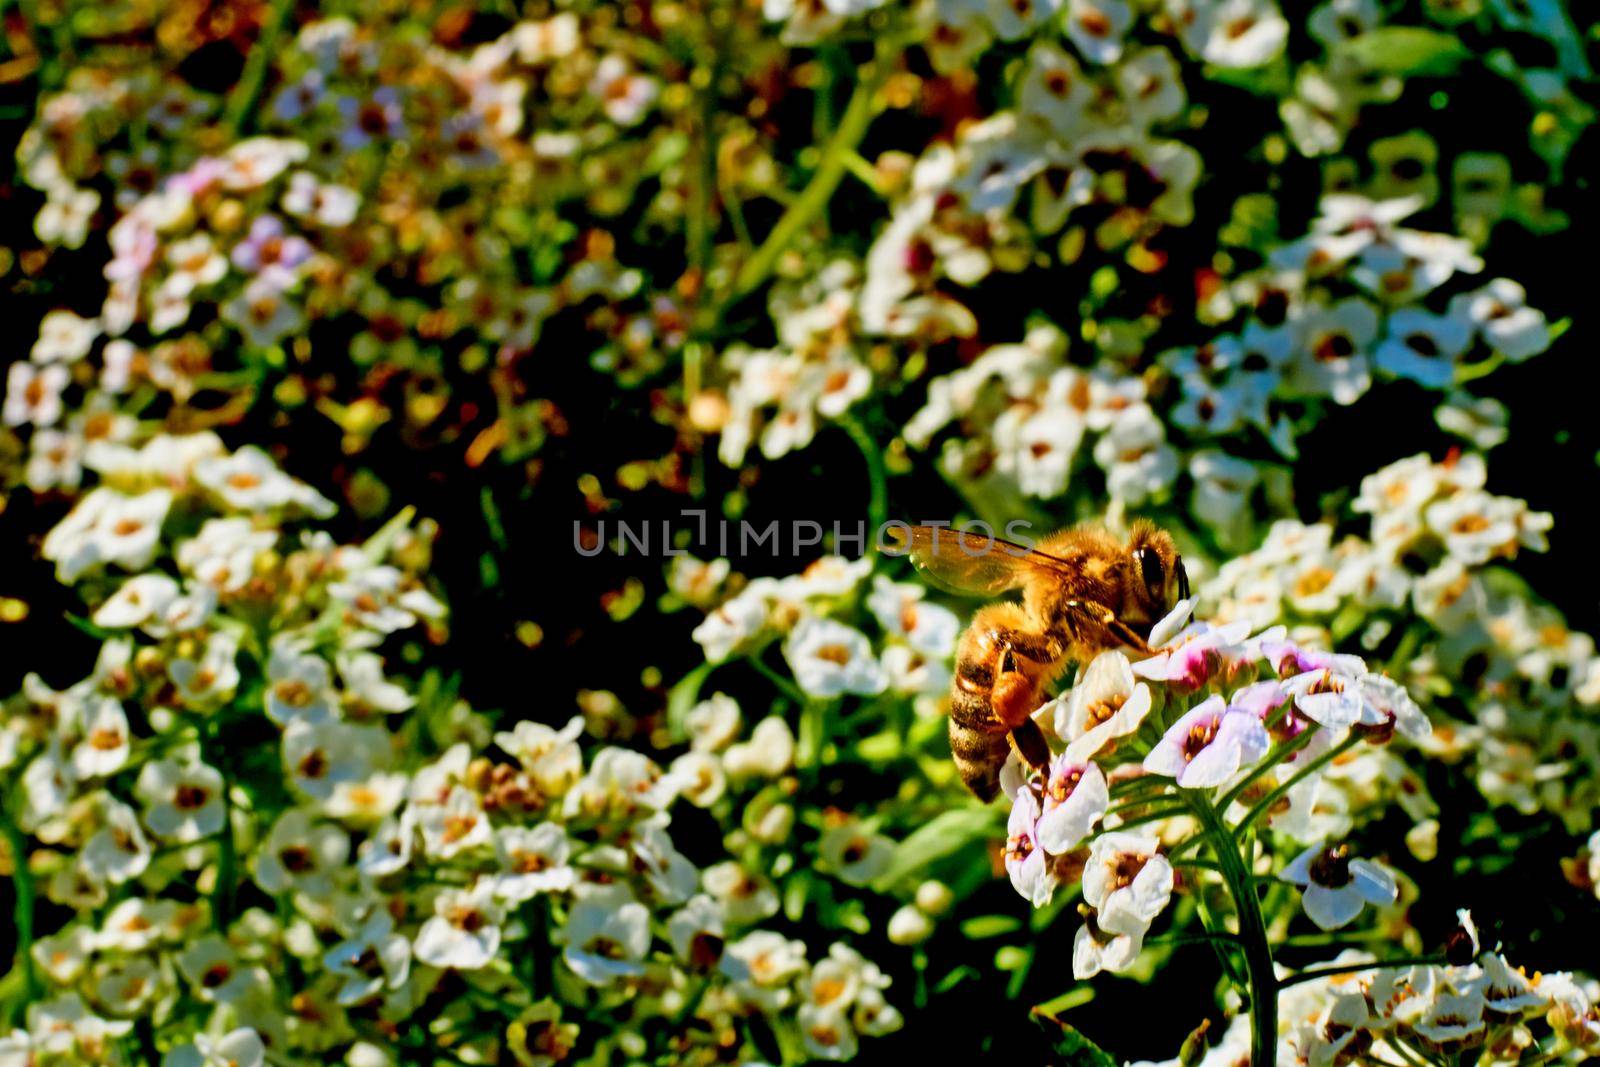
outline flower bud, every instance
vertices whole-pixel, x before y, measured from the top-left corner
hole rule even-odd
[[[887,929],[889,940],[895,944],[905,946],[918,944],[927,939],[933,932],[934,924],[928,915],[913,904],[907,904],[899,908],[890,918]]]
[[[789,837],[794,821],[794,810],[789,804],[775,804],[749,827],[751,835],[761,842],[771,844],[782,842]]]
[[[1412,827],[1407,833],[1405,838],[1407,846],[1414,857],[1423,862],[1429,862],[1437,856],[1439,825],[1435,819],[1426,819]]]
[[[928,916],[936,918],[948,912],[954,902],[954,894],[946,884],[937,880],[927,880],[919,885],[915,893],[915,905]]]

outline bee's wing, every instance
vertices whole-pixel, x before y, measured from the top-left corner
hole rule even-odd
[[[957,592],[977,596],[995,596],[1021,586],[1041,572],[1057,579],[1070,572],[1064,561],[1011,542],[978,534],[941,527],[920,526],[896,527],[886,530],[898,554],[909,555],[917,569],[935,583]]]

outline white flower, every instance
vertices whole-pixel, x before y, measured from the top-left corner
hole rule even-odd
[[[81,857],[82,870],[91,879],[113,885],[122,885],[142,875],[151,863],[152,851],[132,808],[120,802],[110,801],[106,805],[101,826],[83,846]]]
[[[273,347],[286,336],[300,332],[306,324],[304,313],[286,295],[272,272],[262,272],[252,279],[241,292],[224,303],[221,308],[221,318],[235,325],[252,346]]]
[[[824,863],[840,880],[852,885],[867,885],[886,869],[894,854],[894,843],[889,839],[868,829],[857,822],[852,821],[826,830],[819,841],[819,854]]]
[[[1282,53],[1288,34],[1289,25],[1272,0],[1168,0],[1167,5],[1186,47],[1206,61],[1222,67],[1247,68],[1262,66]]]
[[[821,1006],[811,1003],[800,1005],[797,1017],[806,1051],[816,1060],[829,1061],[846,1061],[854,1058],[858,1051],[858,1037],[843,1009],[836,1005]]]
[[[1472,341],[1472,323],[1458,315],[1435,315],[1419,308],[1400,308],[1389,316],[1386,326],[1386,336],[1373,353],[1378,368],[1396,377],[1412,380],[1433,389],[1445,389],[1454,382],[1457,361]]]
[[[403,573],[390,565],[364,566],[341,581],[329,584],[328,593],[339,601],[351,621],[382,634],[392,633],[415,625],[419,616],[432,619],[444,615],[444,606],[430,594],[420,587],[407,588]]]
[[[46,313],[40,323],[38,336],[30,352],[30,359],[37,364],[62,363],[73,363],[87,355],[94,342],[100,335],[100,325],[97,319],[84,319],[66,309],[57,309]]]
[[[523,902],[542,892],[563,892],[573,887],[577,874],[570,865],[571,843],[559,825],[546,821],[533,827],[506,826],[498,828],[494,834],[495,848],[502,872],[498,877],[496,892],[510,901]]]
[[[82,481],[83,438],[77,433],[42,428],[35,430],[29,442],[29,455],[24,472],[24,481],[35,492],[44,492],[53,488],[76,489]]]
[[[1135,734],[1153,706],[1149,685],[1136,680],[1127,657],[1121,651],[1108,651],[1096,656],[1070,691],[1053,702],[1054,730],[1057,736],[1069,742],[1069,759],[1081,763],[1104,751],[1114,748],[1117,740]]]
[[[103,486],[92,491],[45,537],[41,551],[43,557],[56,563],[57,575],[62,582],[71,583],[88,570],[107,563],[114,563],[131,571],[143,570],[151,563],[159,546],[161,528],[174,498],[168,489],[153,489],[135,496],[126,496]]]
[[[87,698],[82,714],[82,738],[72,750],[73,772],[81,779],[109,776],[121,768],[128,760],[130,739],[128,720],[121,702],[113,696],[95,695]]]
[[[177,958],[178,969],[189,984],[194,995],[205,1002],[232,1003],[240,999],[255,985],[256,977],[249,968],[241,966],[238,954],[224,939],[211,933],[191,942]]]
[[[556,796],[565,792],[583,775],[582,753],[577,740],[585,728],[582,716],[574,716],[560,730],[529,720],[519,721],[510,732],[495,733],[495,742],[502,749],[517,759],[533,781],[547,795]]]
[[[719,965],[725,949],[725,908],[713,898],[704,894],[696,894],[670,917],[667,924],[668,938],[679,961],[695,969],[706,970]]]
[[[275,508],[296,506],[316,517],[330,517],[335,510],[333,504],[310,487],[285,474],[265,452],[254,446],[246,446],[231,454],[203,459],[194,467],[194,477],[197,482],[218,496],[228,508],[239,511],[257,513]]]
[[[214,768],[199,762],[181,764],[165,758],[147,764],[142,768],[135,786],[135,794],[146,804],[145,823],[157,837],[181,843],[189,843],[218,833],[224,824],[223,778]]]
[[[1125,0],[1066,0],[1065,28],[1068,36],[1084,58],[1093,63],[1106,64],[1115,62],[1122,54],[1124,37],[1133,19],[1132,11]]]
[[[769,611],[769,597],[777,584],[770,579],[756,579],[737,595],[729,599],[708,614],[693,632],[692,638],[701,645],[707,662],[716,663],[724,661],[739,647],[760,633],[766,627]]]
[[[1484,1030],[1483,1014],[1485,1006],[1483,996],[1474,992],[1461,995],[1439,993],[1420,1018],[1413,1025],[1416,1033],[1428,1041],[1441,1045],[1466,1041]]]
[[[649,910],[623,885],[613,885],[598,889],[584,896],[573,906],[561,935],[565,945],[563,958],[572,971],[590,985],[607,985],[621,978],[643,973],[643,961],[651,942]]]
[[[428,854],[439,859],[449,859],[466,850],[486,845],[492,842],[492,828],[476,794],[466,788],[454,786],[441,804],[420,805],[418,822]]]
[[[408,710],[415,704],[415,698],[400,685],[389,681],[385,676],[383,658],[377,653],[357,650],[341,652],[336,656],[336,665],[345,689],[345,699],[355,713],[396,713]]]
[[[775,778],[785,773],[793,764],[796,742],[793,734],[785,719],[770,715],[755,727],[749,740],[730,746],[724,756],[724,767],[730,776],[735,778],[752,777]]]
[[[684,724],[692,751],[715,752],[723,750],[737,738],[742,725],[742,717],[738,703],[725,693],[718,692],[696,704],[686,713]]]
[[[568,817],[608,813],[625,818],[666,810],[676,797],[681,784],[676,778],[666,774],[654,761],[636,751],[608,745],[594,756],[589,771],[567,793],[562,803]]]
[[[709,808],[726,793],[727,777],[720,759],[714,753],[692,750],[677,757],[670,765],[670,773],[681,781],[681,795],[696,807]]]
[[[255,879],[263,890],[274,896],[288,892],[301,893],[312,899],[326,899],[333,891],[336,879],[348,858],[351,842],[344,830],[330,823],[314,822],[315,814],[305,808],[294,808],[279,816],[256,856]]]
[[[257,559],[276,545],[278,538],[277,530],[259,528],[248,518],[212,518],[204,523],[196,536],[178,544],[175,556],[181,570],[220,593],[239,592],[255,574]]]
[[[1344,926],[1357,917],[1367,904],[1388,905],[1396,899],[1398,891],[1394,876],[1373,862],[1350,858],[1348,845],[1326,846],[1318,844],[1300,853],[1279,875],[1283,881],[1304,887],[1302,902],[1306,915],[1323,930],[1332,930]]]
[[[124,629],[140,625],[153,617],[159,616],[179,595],[180,589],[176,581],[163,574],[154,572],[135,576],[124,582],[115,593],[101,604],[92,615],[92,621],[98,626],[108,629]]]
[[[373,834],[359,847],[357,866],[362,875],[370,879],[384,878],[405,868],[411,860],[416,832],[416,819],[414,810],[408,806],[398,814],[386,817]]]
[[[653,104],[659,92],[659,86],[654,78],[631,72],[627,59],[617,54],[609,54],[601,59],[589,84],[589,92],[598,99],[607,117],[619,125],[630,126],[640,122]]]
[[[931,656],[944,657],[952,653],[961,630],[961,623],[954,613],[941,606],[924,602],[924,586],[896,583],[878,575],[874,580],[873,591],[866,601],[884,632],[904,639],[912,648]]]
[[[241,677],[237,662],[240,638],[232,631],[219,630],[210,635],[198,660],[187,658],[176,658],[168,664],[168,673],[184,703],[193,708],[204,710],[216,708],[231,698],[238,687]]]
[[[1290,380],[1295,389],[1306,395],[1325,396],[1342,405],[1353,404],[1371,385],[1367,348],[1376,340],[1379,318],[1372,305],[1359,298],[1351,297],[1329,306],[1316,306],[1306,311],[1296,324],[1297,354]]]
[[[1099,835],[1091,844],[1090,855],[1082,876],[1083,900],[1097,910],[1099,926],[1102,930],[1141,938],[1151,923],[1167,906],[1175,880],[1173,869],[1167,859],[1159,853],[1159,839],[1125,831],[1115,831]]]
[[[264,1067],[266,1060],[265,1045],[256,1030],[243,1026],[218,1037],[213,1037],[203,1033],[195,1035],[193,1043],[174,1047],[163,1060],[163,1067]]]
[[[805,945],[773,931],[755,930],[728,945],[720,968],[732,981],[736,992],[743,998],[769,1010],[777,1010],[787,1005],[793,998],[789,983],[806,968]]]
[[[41,367],[33,363],[20,361],[12,363],[7,375],[7,390],[0,419],[6,426],[19,426],[29,424],[42,427],[53,426],[61,418],[64,409],[60,394],[70,380],[70,373],[65,365],[54,363]]]
[[[414,955],[420,961],[433,967],[472,970],[484,967],[493,960],[501,942],[501,926],[506,912],[493,898],[495,878],[482,878],[467,889],[448,889],[439,893],[434,902],[435,914],[424,923],[415,938]]]
[[[887,679],[864,634],[844,624],[808,615],[796,625],[784,647],[784,653],[799,687],[810,696],[833,697],[848,693],[869,695],[882,692],[887,684]]]
[[[1533,1008],[1547,1006],[1551,999],[1522,972],[1511,968],[1503,955],[1495,953],[1484,958],[1481,975],[1475,980],[1468,983],[1472,990],[1482,996],[1487,1009],[1498,1014],[1516,1016]]]
[[[286,779],[297,789],[316,800],[327,801],[340,785],[365,781],[371,773],[374,755],[382,755],[388,738],[383,731],[334,721],[313,722],[291,718],[285,725],[281,743],[282,763]]]
[[[1526,305],[1524,287],[1511,280],[1502,278],[1493,280],[1479,290],[1452,298],[1449,311],[1452,316],[1460,315],[1476,323],[1480,334],[1488,345],[1514,362],[1520,362],[1544,351],[1550,345],[1550,329],[1543,313]]]
[[[335,998],[340,1005],[347,1006],[361,1003],[387,989],[397,989],[404,985],[410,972],[411,944],[405,937],[395,932],[393,918],[385,909],[378,907],[354,936],[331,949],[324,957],[323,964],[328,971],[345,979]]]

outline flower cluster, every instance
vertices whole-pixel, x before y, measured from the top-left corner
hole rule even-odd
[[[1185,623],[1193,604],[1186,603],[1152,632],[1153,657],[1133,662],[1120,650],[1100,654],[1071,688],[1036,712],[1036,720],[1064,745],[1046,769],[1026,770],[1013,759],[1004,780],[1012,804],[1005,850],[1006,868],[1017,891],[1037,907],[1046,905],[1060,888],[1081,883],[1087,921],[1078,934],[1073,971],[1080,977],[1131,967],[1151,923],[1167,906],[1176,882],[1172,859],[1204,839],[1182,840],[1203,804],[1210,818],[1234,819],[1237,833],[1270,829],[1310,847],[1284,868],[1282,877],[1304,887],[1304,910],[1317,925],[1330,930],[1353,921],[1366,903],[1389,904],[1397,894],[1393,878],[1378,867],[1348,858],[1346,845],[1324,846],[1350,833],[1352,809],[1376,807],[1386,791],[1362,785],[1385,776],[1384,744],[1397,733],[1417,741],[1430,735],[1430,723],[1402,687],[1355,656],[1318,653],[1288,640],[1282,627],[1249,637],[1248,624]]]
[[[1511,965],[1502,951],[1481,951],[1470,915],[1461,911],[1461,926],[1453,937],[1454,959],[1385,969],[1359,952],[1343,953],[1329,966],[1352,968],[1348,973],[1300,981],[1283,994],[1279,1056],[1282,1063],[1339,1064],[1364,1057],[1398,1062],[1454,1056],[1488,1065],[1516,1064],[1532,1056],[1567,1062],[1592,1057],[1600,1044],[1596,983],[1568,973],[1532,974]],[[1313,970],[1293,977],[1307,978]]]
[[[1591,711],[1600,697],[1600,665],[1592,636],[1567,629],[1560,615],[1504,568],[1523,550],[1545,551],[1551,516],[1531,509],[1523,501],[1486,492],[1487,465],[1481,455],[1467,453],[1436,462],[1421,454],[1397,462],[1365,478],[1349,508],[1362,521],[1348,532],[1331,522],[1305,524],[1285,519],[1272,527],[1260,549],[1227,562],[1201,592],[1220,618],[1242,620],[1255,627],[1282,624],[1321,648],[1385,649],[1408,688],[1418,694],[1436,727],[1421,748],[1434,758],[1466,763],[1488,802],[1558,815],[1573,832],[1585,832],[1598,795],[1593,769],[1600,758],[1600,734]]]
[[[104,640],[91,675],[59,691],[31,673],[0,724],[0,767],[9,777],[5,822],[19,894],[69,908],[67,921],[23,945],[32,1001],[23,1027],[0,1040],[30,1062],[264,1063],[262,1056],[348,1056],[375,1065],[423,1047],[532,1064],[558,1062],[583,1043],[634,1059],[646,1054],[645,1019],[672,1019],[672,1054],[680,1063],[741,1045],[759,1016],[771,1040],[832,1060],[852,1057],[860,1038],[899,1027],[882,970],[842,940],[814,959],[803,943],[766,926],[780,903],[763,869],[733,856],[696,864],[674,843],[671,810],[677,802],[737,813],[722,797],[729,788],[782,795],[796,741],[781,718],[762,721],[745,738],[738,706],[720,694],[687,711],[688,750],[667,769],[628,747],[586,743],[582,716],[558,728],[525,719],[502,731],[445,692],[435,674],[417,689],[389,673],[419,626],[440,640],[446,611],[427,585],[430,525],[400,517],[363,545],[341,545],[306,520],[328,515],[328,501],[255,448],[229,452],[213,433],[100,443],[92,466],[103,478],[44,539],[43,553],[91,605],[86,625]],[[771,803],[755,837],[783,842],[794,815]]]

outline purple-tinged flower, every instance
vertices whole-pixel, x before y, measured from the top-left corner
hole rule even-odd
[[[399,139],[405,131],[399,94],[395,87],[385,86],[377,89],[367,101],[345,96],[336,98],[335,107],[346,124],[339,137],[342,146],[350,150],[360,149],[378,138]]]
[[[274,114],[280,121],[295,122],[313,112],[326,96],[326,78],[320,70],[312,69],[296,81],[286,85],[274,96],[271,107]]]
[[[1018,893],[1037,907],[1047,904],[1053,893],[1053,882],[1048,869],[1046,853],[1038,844],[1037,829],[1041,806],[1030,789],[1018,789],[1008,823],[1003,858],[1008,875]]]
[[[1190,690],[1199,689],[1221,670],[1226,660],[1239,654],[1237,646],[1248,636],[1250,625],[1248,621],[1240,621],[1215,627],[1203,622],[1194,623],[1182,630],[1156,655],[1133,665],[1134,675]]]
[[[1061,855],[1075,848],[1086,838],[1104,815],[1109,803],[1109,792],[1104,774],[1096,764],[1076,762],[1064,754],[1053,761],[1041,789],[1041,814],[1036,825],[1037,843],[1051,855]]]
[[[282,219],[274,215],[263,215],[254,220],[246,237],[232,248],[231,261],[241,271],[251,274],[272,274],[281,288],[287,288],[298,270],[312,256],[312,247],[303,237],[287,233]]]
[[[1297,710],[1292,701],[1292,696],[1280,680],[1264,680],[1244,687],[1236,691],[1228,701],[1230,708],[1252,712],[1261,720],[1271,740],[1282,743],[1297,738],[1312,725],[1312,721]],[[1286,757],[1285,762],[1290,763],[1302,757],[1302,750],[1297,750]],[[1315,738],[1311,746],[1318,747]]]
[[[1307,916],[1323,930],[1332,930],[1344,926],[1357,917],[1368,903],[1381,906],[1392,903],[1397,897],[1397,885],[1393,875],[1373,862],[1350,858],[1349,845],[1324,846],[1317,844],[1300,853],[1279,875],[1280,880],[1303,887],[1302,904]]]
[[[1424,739],[1432,735],[1432,724],[1402,685],[1386,675],[1366,674],[1360,678],[1360,690],[1363,703],[1362,727],[1371,740],[1386,740],[1394,731],[1413,741]]]
[[[1270,747],[1270,738],[1257,713],[1228,706],[1221,696],[1214,695],[1187,713],[1172,726],[1146,758],[1143,765],[1147,772],[1173,777],[1181,788],[1208,788],[1222,784],[1243,768],[1260,759]]]

